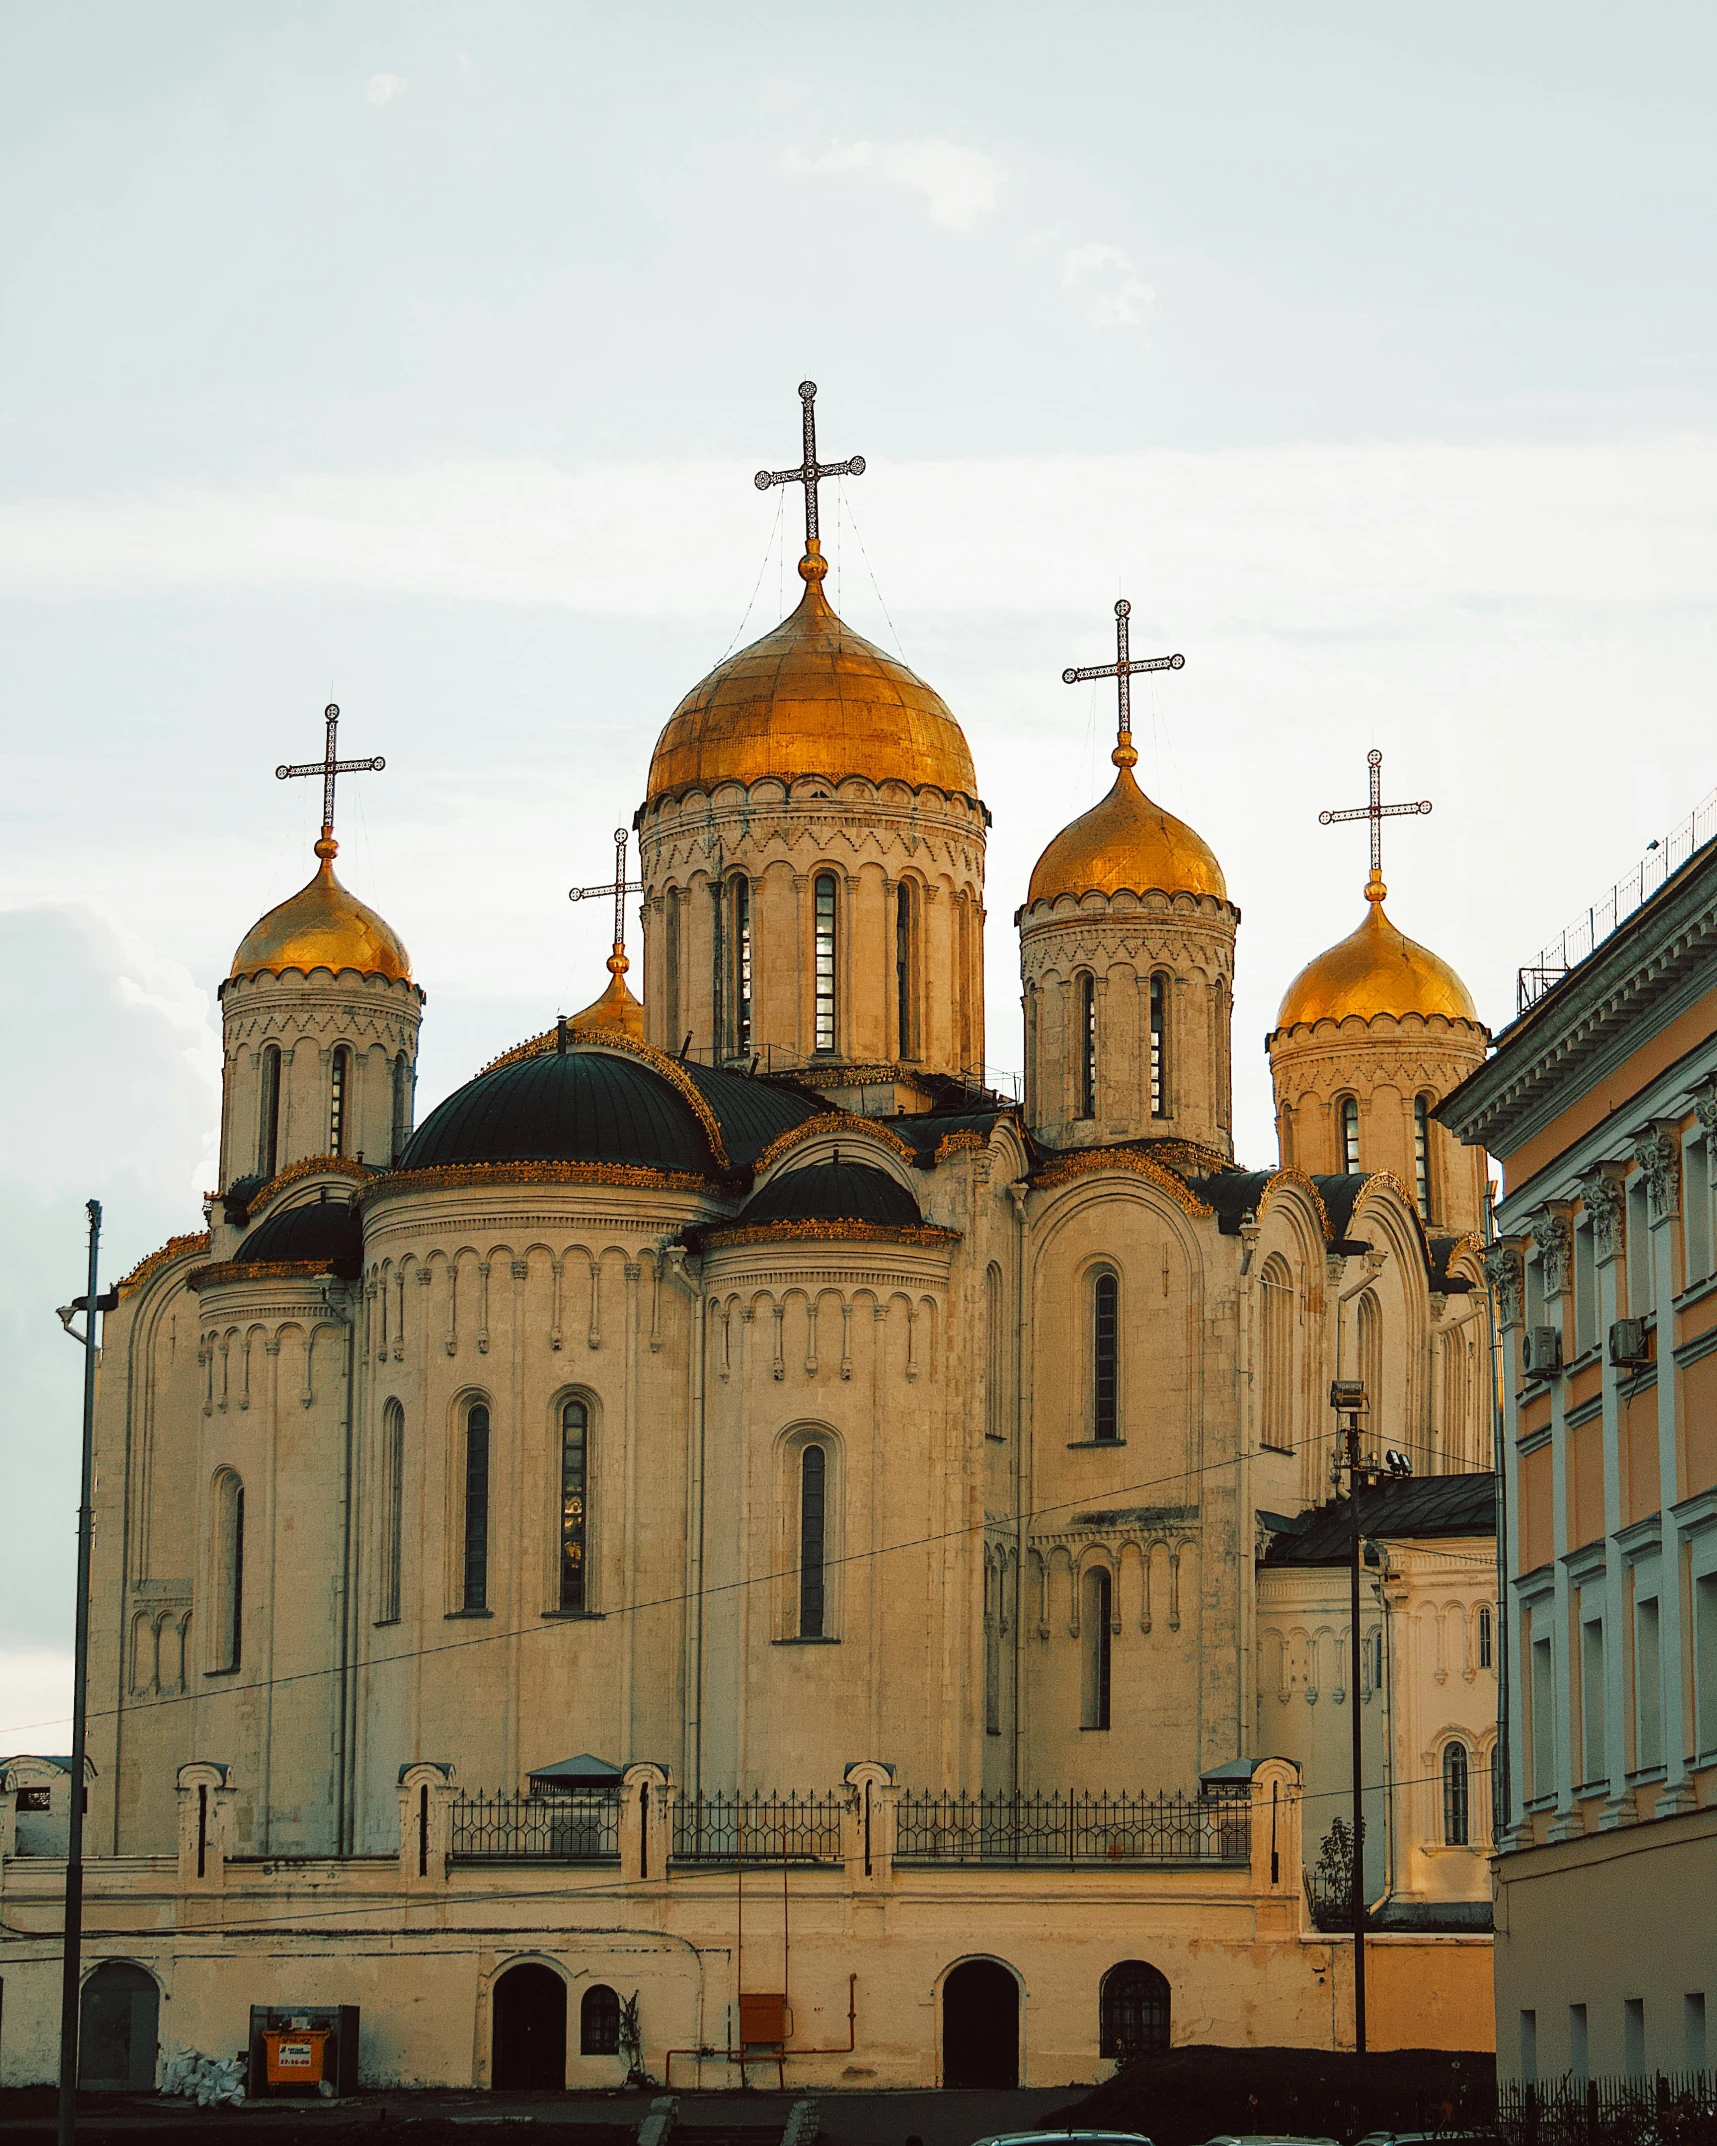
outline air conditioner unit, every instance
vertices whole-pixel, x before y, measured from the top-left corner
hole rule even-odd
[[[1612,1324],[1609,1331],[1609,1354],[1612,1365],[1625,1368],[1643,1365],[1651,1361],[1651,1335],[1644,1318],[1622,1318]]]
[[[1525,1375],[1530,1378],[1545,1378],[1555,1376],[1561,1369],[1561,1334],[1558,1328],[1551,1326],[1536,1326],[1527,1329],[1525,1337],[1524,1362]]]

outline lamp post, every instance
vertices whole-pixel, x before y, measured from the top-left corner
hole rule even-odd
[[[1376,1455],[1360,1451],[1360,1417],[1369,1406],[1363,1381],[1337,1380],[1331,1383],[1330,1401],[1340,1420],[1333,1472],[1338,1481],[1346,1476],[1351,1526],[1350,1551],[1350,1644],[1349,1681],[1352,1830],[1350,1880],[1353,1951],[1355,2052],[1363,2056],[1367,2049],[1365,1955],[1365,1894],[1363,1864],[1363,1772],[1361,1636],[1360,1609],[1362,1546],[1359,1507],[1359,1490],[1377,1482]]]
[[[97,1315],[117,1305],[117,1292],[98,1295],[98,1262],[102,1211],[99,1201],[88,1201],[87,1293],[58,1311],[64,1330],[84,1346],[84,1373],[80,1496],[78,1516],[71,1771],[72,1776],[64,1902],[61,2030],[57,2133],[59,2146],[71,2146],[75,2137],[79,2047],[89,1605],[92,1534],[93,1434],[97,1363]],[[83,1311],[86,1327],[80,1336],[71,1324],[73,1314]]]

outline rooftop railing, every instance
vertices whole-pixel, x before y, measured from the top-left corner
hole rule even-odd
[[[1250,1800],[1243,1796],[1127,1795],[1022,1791],[972,1794],[902,1793],[896,1809],[894,1856],[900,1862],[1027,1864],[1246,1864],[1250,1851]]]

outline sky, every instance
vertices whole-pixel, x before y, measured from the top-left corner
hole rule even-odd
[[[751,473],[797,459],[798,380],[817,380],[823,454],[868,462],[823,500],[836,608],[934,684],[964,724],[994,822],[988,866],[989,1061],[1003,1075],[1021,1064],[1013,914],[1040,848],[1106,788],[1114,697],[1059,673],[1112,656],[1112,603],[1131,599],[1134,652],[1184,651],[1186,668],[1134,694],[1142,781],[1214,846],[1243,917],[1235,998],[1236,1140],[1248,1163],[1274,1155],[1264,1035],[1292,974],[1360,918],[1366,830],[1318,826],[1318,809],[1364,802],[1367,749],[1382,749],[1386,798],[1432,798],[1433,815],[1385,827],[1391,916],[1457,965],[1494,1027],[1512,1012],[1516,971],[1717,784],[1709,715],[1717,522],[1712,119],[1717,17],[1691,4],[1163,0],[827,8],[526,0],[84,5],[0,16],[0,749],[1,1294],[8,1496],[0,1570],[0,1750],[49,1745],[67,1693],[80,1365],[52,1310],[81,1288],[85,1199],[103,1200],[109,1276],[199,1218],[214,1172],[218,981],[251,921],[309,877],[319,790],[271,771],[320,752],[323,702],[343,705],[342,748],[389,764],[341,786],[342,876],[402,933],[427,994],[419,1114],[495,1053],[601,989],[607,912],[564,891],[605,874],[673,705],[727,650],[771,627],[796,593],[797,495],[757,493]]]

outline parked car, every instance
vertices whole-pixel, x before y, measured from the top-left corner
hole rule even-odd
[[[973,2142],[973,2146],[1153,2146],[1153,2142],[1142,2134],[1121,2131],[1073,2129],[1035,2129],[1011,2133],[990,2135]]]

